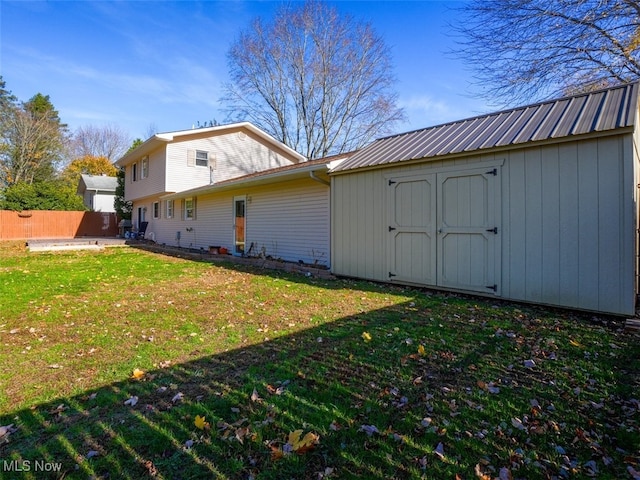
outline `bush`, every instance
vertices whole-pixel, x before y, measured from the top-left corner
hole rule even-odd
[[[2,193],[2,197],[0,200],[0,209],[17,211],[28,210],[52,210],[75,211],[83,211],[87,210],[80,196],[78,196],[74,188],[67,185],[59,181],[46,181],[31,184],[25,183],[17,183],[6,188]]]

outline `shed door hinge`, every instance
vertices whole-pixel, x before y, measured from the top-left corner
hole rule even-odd
[[[497,176],[497,168],[493,168],[493,169],[487,172],[485,173],[489,175]]]
[[[388,272],[389,279],[390,278],[397,276],[397,275],[390,272]]]
[[[389,186],[396,183],[398,182],[392,180],[388,180],[388,184]]]
[[[495,234],[499,233],[498,232],[498,228],[497,227],[493,227],[495,228],[485,230],[488,232],[491,232]]]
[[[389,226],[388,229],[389,232],[396,230],[396,228],[391,226]]]
[[[485,288],[492,290],[495,292],[497,291],[497,285],[495,284],[489,286],[485,286]]]

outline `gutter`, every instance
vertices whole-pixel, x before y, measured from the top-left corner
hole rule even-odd
[[[327,186],[330,186],[330,182],[320,178],[315,175],[315,171],[311,170],[313,171],[309,171],[309,174],[310,178],[318,182]]]

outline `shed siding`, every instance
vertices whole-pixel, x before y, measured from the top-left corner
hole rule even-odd
[[[255,244],[253,253],[259,254],[263,247],[266,255],[294,262],[301,260],[307,264],[329,265],[329,187],[308,179],[280,183],[268,186],[241,188],[224,192],[197,196],[196,201],[196,219],[182,221],[180,213],[181,200],[175,200],[174,219],[166,219],[163,205],[162,219],[154,221],[150,219],[149,231],[153,229],[157,243],[208,250],[208,246],[223,246],[231,250],[233,239],[233,196],[247,195],[245,244],[248,251],[251,242]],[[181,238],[179,244],[176,239],[178,230]]]
[[[501,191],[501,297],[508,299],[627,315],[634,313],[635,297],[637,202],[638,165],[633,154],[633,136],[629,134],[517,149],[504,152],[398,167],[392,167],[332,176],[332,204],[337,206],[333,212],[333,273],[387,282],[384,214],[385,178],[402,172],[435,173],[441,168],[471,166],[480,162],[505,159],[500,171]]]

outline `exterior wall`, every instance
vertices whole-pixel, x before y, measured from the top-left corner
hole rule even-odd
[[[216,136],[208,136],[204,135],[200,138],[192,138],[187,141],[179,141],[167,145],[167,164],[166,169],[168,173],[165,191],[172,192],[177,192],[202,186],[220,182],[228,179],[242,176],[271,168],[292,164],[290,160],[274,151],[251,134],[244,131],[238,131]],[[188,164],[188,150],[200,150],[209,152],[210,165],[215,166],[211,175],[210,168]]]
[[[149,169],[147,178],[141,178],[141,164],[142,156],[137,161],[137,179],[134,183],[132,176],[133,164],[127,165],[125,172],[125,200],[132,201],[161,193],[166,192],[167,172],[165,158],[165,147],[153,151],[149,156]]]
[[[281,182],[271,185],[243,188],[217,193],[198,196],[196,200],[196,218],[192,220],[182,220],[180,213],[181,200],[175,200],[175,216],[171,219],[165,218],[165,204],[162,219],[156,222],[148,216],[149,226],[147,232],[153,231],[157,243],[208,250],[209,246],[222,246],[232,250],[233,238],[233,196],[246,195],[246,251],[254,244],[253,254],[258,254],[264,249],[265,255],[284,260],[296,262],[300,260],[308,264],[329,265],[329,187],[309,179]],[[176,239],[180,231],[180,241]]]
[[[85,192],[85,198],[89,195],[88,203],[86,199],[84,203],[95,211],[100,212],[115,212],[114,204],[115,196],[114,194],[110,194],[97,192]]]
[[[638,167],[632,135],[618,135],[507,151],[491,154],[332,176],[332,271],[336,274],[388,282],[387,268],[385,177],[412,172],[430,173],[452,166],[472,166],[487,161],[504,161],[499,173],[502,202],[499,214],[501,218],[500,296],[507,299],[627,315],[634,313],[635,301],[637,202]]]

